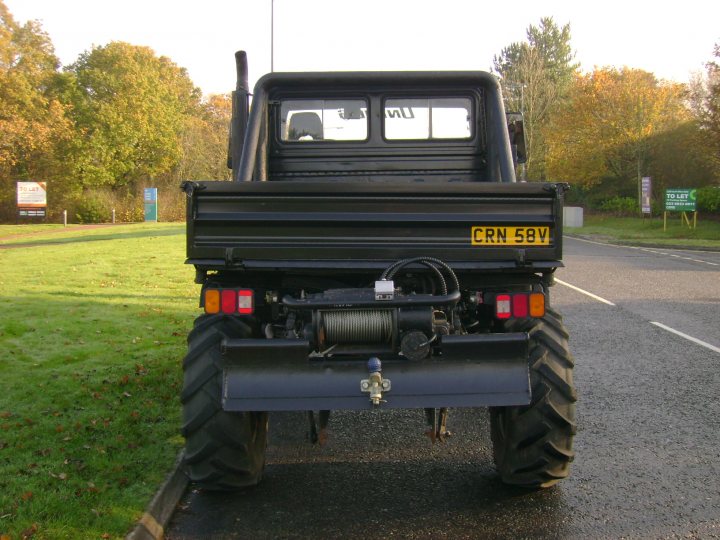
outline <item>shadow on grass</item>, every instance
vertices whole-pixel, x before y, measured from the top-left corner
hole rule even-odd
[[[130,300],[134,299],[147,300],[163,300],[178,301],[178,296],[174,294],[152,294],[113,293],[83,293],[75,291],[68,291],[56,292],[47,292],[41,294],[63,298],[85,298],[94,300],[98,299],[119,300],[125,299]],[[188,302],[194,307],[198,300],[194,298]],[[33,294],[25,292],[23,296],[28,297]],[[120,304],[112,304],[117,306]]]
[[[149,229],[138,231],[115,233],[80,236],[76,236],[68,238],[48,239],[39,239],[34,241],[0,244],[0,249],[7,249],[33,247],[59,245],[100,241],[144,238],[174,236],[185,233],[185,224],[162,229]]]

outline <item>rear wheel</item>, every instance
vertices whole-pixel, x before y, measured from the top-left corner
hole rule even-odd
[[[250,337],[251,331],[247,325],[236,318],[217,315],[196,318],[194,328],[188,336],[188,352],[183,364],[184,374],[184,385],[181,397],[183,409],[183,423],[182,432],[186,439],[185,464],[190,480],[207,489],[220,490],[233,490],[258,484],[261,479],[264,466],[267,435],[268,415],[264,412],[227,412],[223,410],[221,399],[222,385],[221,340],[227,337],[240,338]]]
[[[570,463],[574,457],[572,446],[575,431],[575,403],[577,398],[572,375],[574,362],[567,345],[568,335],[558,312],[549,309],[544,318],[509,323],[507,330],[514,332],[527,332],[529,336],[529,362],[532,399],[528,406],[490,408],[491,433],[495,463],[504,483],[529,487],[549,487],[568,476]]]

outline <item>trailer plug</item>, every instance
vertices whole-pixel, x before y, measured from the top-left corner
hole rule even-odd
[[[383,392],[387,392],[391,390],[391,381],[388,379],[383,379],[381,371],[382,367],[381,361],[376,356],[369,359],[367,366],[369,373],[369,378],[361,380],[361,391],[370,394],[370,400],[374,406],[378,406],[383,400]]]

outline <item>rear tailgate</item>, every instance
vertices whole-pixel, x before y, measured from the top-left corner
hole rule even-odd
[[[533,183],[427,183],[397,182],[390,183],[306,182],[187,182],[188,201],[187,262],[206,268],[240,267],[249,268],[298,267],[383,267],[387,262],[409,257],[432,256],[453,264],[456,268],[498,268],[530,265],[539,268],[557,266],[562,256],[562,201],[565,184]]]

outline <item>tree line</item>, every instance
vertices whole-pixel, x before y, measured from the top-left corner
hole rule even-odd
[[[632,68],[600,67],[586,73],[581,73],[572,48],[570,24],[558,26],[552,18],[542,18],[538,26],[529,25],[525,41],[512,43],[494,57],[493,68],[503,84],[506,109],[524,113],[529,159],[520,175],[529,180],[565,181],[574,184],[569,196],[571,201],[592,207],[623,212],[638,212],[638,187],[641,177],[651,176],[656,205],[660,206],[663,190],[668,187],[700,187],[702,210],[720,211],[720,46],[716,45],[704,73],[697,74],[689,85],[659,80],[651,72]]]
[[[142,189],[149,186],[158,187],[174,199],[161,210],[166,219],[182,215],[182,199],[178,186],[182,178],[229,179],[226,163],[227,137],[231,108],[230,96],[214,94],[205,99],[184,70],[166,57],[158,57],[150,48],[117,42],[95,47],[81,54],[73,64],[61,69],[50,38],[36,21],[19,24],[0,0],[0,220],[14,221],[16,209],[15,181],[47,181],[50,219],[67,208],[71,217],[83,221],[110,220],[110,208],[116,208],[119,220],[142,220]]]
[[[183,68],[146,47],[115,41],[82,53],[72,65],[61,68],[50,38],[36,20],[19,24],[0,0],[0,221],[14,221],[16,213],[15,181],[47,181],[50,220],[66,208],[72,218],[84,221],[108,221],[110,208],[116,208],[118,220],[142,220],[142,188],[159,187],[164,195],[162,219],[183,218],[183,201],[177,187],[182,179],[230,179],[226,158],[231,102],[228,95],[203,96]],[[652,176],[656,200],[666,187],[708,187],[701,191],[711,210],[720,207],[720,183],[720,46],[716,46],[706,71],[687,84],[663,81],[640,69],[604,67],[581,73],[572,47],[570,24],[558,26],[552,18],[543,18],[538,25],[529,25],[525,41],[508,44],[493,60],[493,70],[503,86],[506,110],[524,113],[529,160],[518,173],[524,180],[563,181],[573,184],[569,200],[595,208],[628,211],[636,209],[638,182],[641,177]]]

